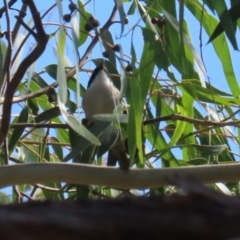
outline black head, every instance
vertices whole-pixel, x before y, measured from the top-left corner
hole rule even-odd
[[[88,84],[87,88],[91,87],[90,86],[93,82],[95,78],[99,73],[101,71],[105,71],[104,66],[103,68],[103,63],[99,63],[101,64],[97,66],[92,73],[90,78]]]

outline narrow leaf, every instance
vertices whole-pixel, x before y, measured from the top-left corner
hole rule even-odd
[[[9,141],[9,146],[8,146],[10,154],[12,152],[14,148],[21,136],[24,131],[24,128],[17,128],[15,129],[14,129],[11,137]],[[26,105],[22,110],[17,121],[17,123],[27,123],[28,119],[28,108]]]

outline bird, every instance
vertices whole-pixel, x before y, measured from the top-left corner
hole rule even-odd
[[[120,101],[120,91],[117,89],[108,76],[103,64],[101,64],[95,68],[89,80],[86,92],[84,94],[82,100],[82,106],[85,113],[86,119],[90,122],[94,121],[93,119],[93,115],[98,114],[111,114],[117,105],[119,105]]]
[[[86,125],[90,127],[96,121],[93,119],[93,115],[98,114],[112,114],[115,108],[120,104],[121,100],[121,95],[119,91],[111,80],[105,68],[104,67],[103,62],[96,67],[92,73],[88,83],[87,89],[82,97],[82,107],[85,113],[86,119]],[[125,150],[125,147],[123,141],[120,136],[119,133],[116,140],[111,148],[112,151],[118,159],[119,164],[120,168],[124,170],[128,170],[130,166],[130,162]]]

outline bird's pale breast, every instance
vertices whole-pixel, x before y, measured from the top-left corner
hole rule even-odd
[[[120,93],[118,89],[109,81],[105,82],[101,82],[101,84],[95,84],[90,87],[84,94],[83,97],[82,106],[85,113],[87,119],[91,119],[93,114],[111,114],[119,103]]]

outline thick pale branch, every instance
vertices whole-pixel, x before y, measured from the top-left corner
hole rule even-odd
[[[79,164],[55,163],[37,163],[33,164],[22,164],[0,167],[0,187],[10,186],[8,185],[44,183],[55,182],[65,182],[73,184],[95,185],[99,185],[122,189],[140,189],[155,188],[170,185],[168,180],[174,178],[177,174],[191,176],[204,183],[225,182],[232,182],[240,180],[240,164],[229,164],[205,166],[159,169],[131,169],[127,171],[122,171],[121,169],[113,167],[102,167],[89,165]]]

